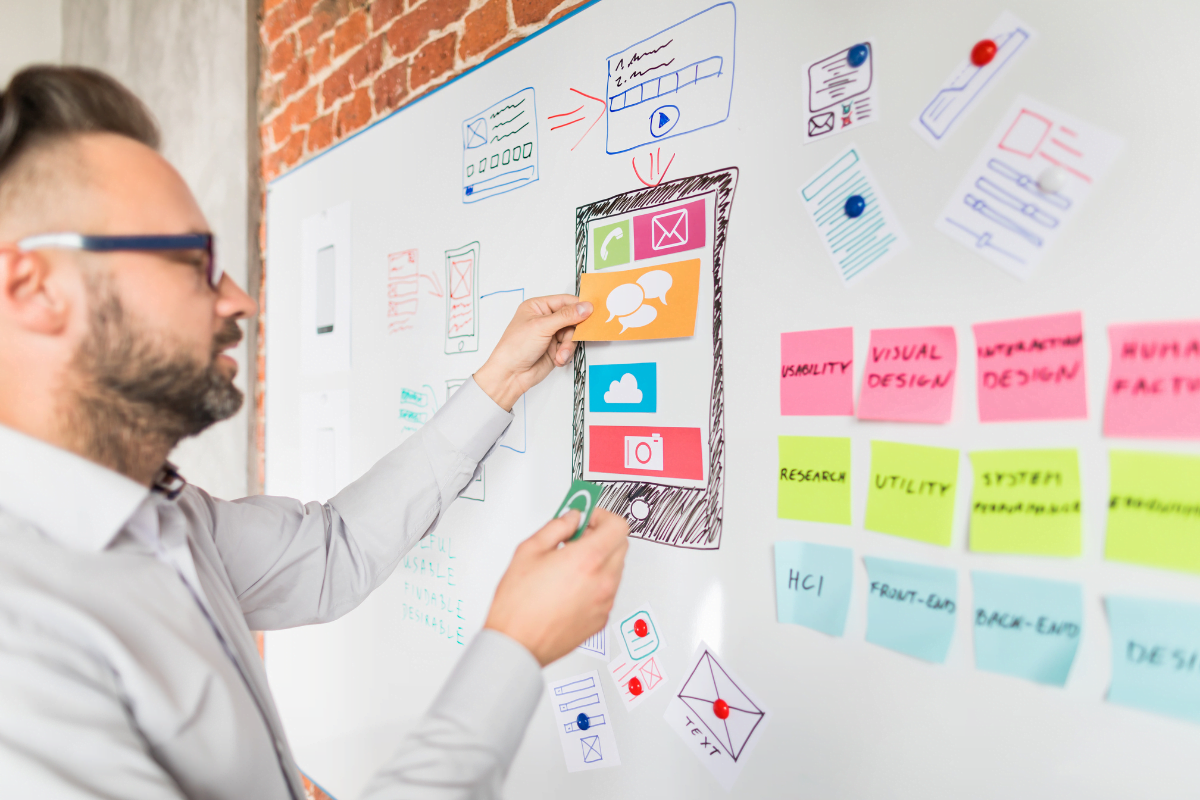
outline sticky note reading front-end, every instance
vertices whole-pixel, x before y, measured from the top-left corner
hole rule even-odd
[[[845,328],[781,333],[781,365],[780,388],[781,415],[853,415],[853,328]]]
[[[849,438],[779,436],[778,518],[850,524],[850,479],[851,443]]]
[[[1109,327],[1111,362],[1104,416],[1104,435],[1112,437],[1200,439],[1200,320],[1181,322],[1115,325]]]
[[[1193,456],[1126,451],[1110,451],[1110,493],[1105,552],[1106,559],[1191,572],[1200,574],[1200,458]]]
[[[951,418],[957,358],[956,334],[952,326],[872,330],[857,415],[860,419],[932,423],[947,423]]]
[[[1078,556],[1081,552],[1081,492],[1077,452],[1073,449],[1013,450],[972,452],[970,456],[974,471],[974,487],[970,528],[970,548],[982,552],[1067,556]]]
[[[953,569],[872,557],[864,557],[869,579],[867,641],[933,663],[944,663],[952,640],[955,624],[957,592],[957,576]]]
[[[1105,599],[1111,631],[1112,679],[1107,699],[1112,702],[1200,723],[1200,605],[1111,595]]]
[[[602,487],[596,484],[581,480],[574,480],[564,500],[555,515],[557,519],[572,510],[580,511],[580,520],[575,533],[570,540],[578,539],[586,529],[592,515],[600,499]]]
[[[851,596],[853,568],[853,554],[851,549],[803,542],[781,541],[775,543],[775,559],[777,615],[778,622],[800,625],[834,636],[843,634]]]
[[[1026,420],[1084,419],[1087,415],[1082,319],[1080,312],[977,324],[973,326],[977,352],[977,395],[980,420],[984,422]]]
[[[1014,676],[1049,685],[1064,686],[1077,651],[1083,623],[1083,603],[1080,584],[973,570],[972,577],[975,610],[974,635],[976,666],[980,669]]]
[[[959,456],[958,450],[872,440],[871,482],[869,486],[865,525],[866,529],[948,547],[951,541]]]
[[[694,335],[699,291],[700,259],[693,259],[644,268],[599,272],[585,272],[580,277],[579,299],[591,302],[594,308],[592,315],[575,329],[574,341],[626,341],[686,337]]]

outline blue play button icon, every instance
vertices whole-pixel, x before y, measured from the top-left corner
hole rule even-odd
[[[671,131],[679,121],[680,111],[676,105],[666,105],[655,109],[650,116],[650,123],[651,135],[656,138],[662,137]]]

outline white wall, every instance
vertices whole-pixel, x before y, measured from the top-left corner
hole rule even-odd
[[[0,0],[0,58],[0,85],[6,84],[13,73],[25,65],[35,62],[58,62],[61,57],[62,27],[62,0]]]

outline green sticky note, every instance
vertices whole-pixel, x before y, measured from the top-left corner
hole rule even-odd
[[[951,540],[959,457],[959,450],[872,440],[871,482],[869,486],[865,525],[866,529],[948,547]]]
[[[1200,573],[1200,457],[1114,450],[1110,452],[1110,495],[1105,553],[1106,559]]]
[[[630,224],[627,219],[619,222],[594,228],[593,233],[593,254],[594,268],[598,270],[630,263],[631,241]]]
[[[851,445],[849,438],[782,436],[778,438],[779,458],[778,499],[778,518],[835,523],[849,525],[851,521],[850,483]]]
[[[555,514],[555,518],[561,517],[573,509],[581,512],[581,518],[575,534],[571,537],[572,541],[579,538],[586,528],[593,512],[599,503],[602,487],[596,484],[581,480],[574,480],[564,500]]]
[[[974,471],[974,484],[970,530],[970,549],[977,552],[1010,553],[1061,556],[1078,556],[1081,552],[1081,493],[1077,452],[1073,449],[1050,449],[1046,450],[1012,450],[973,452],[970,456]]]

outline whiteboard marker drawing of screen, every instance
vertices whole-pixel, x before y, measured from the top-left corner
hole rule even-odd
[[[734,167],[619,195],[576,209],[576,292],[586,272],[613,284],[605,306],[592,313],[612,325],[613,340],[581,343],[574,360],[572,475],[604,486],[599,505],[627,518],[632,536],[692,550],[720,547],[723,513],[724,461],[724,413],[722,285],[725,240],[738,172]],[[695,321],[691,336],[676,333],[694,307]]]

